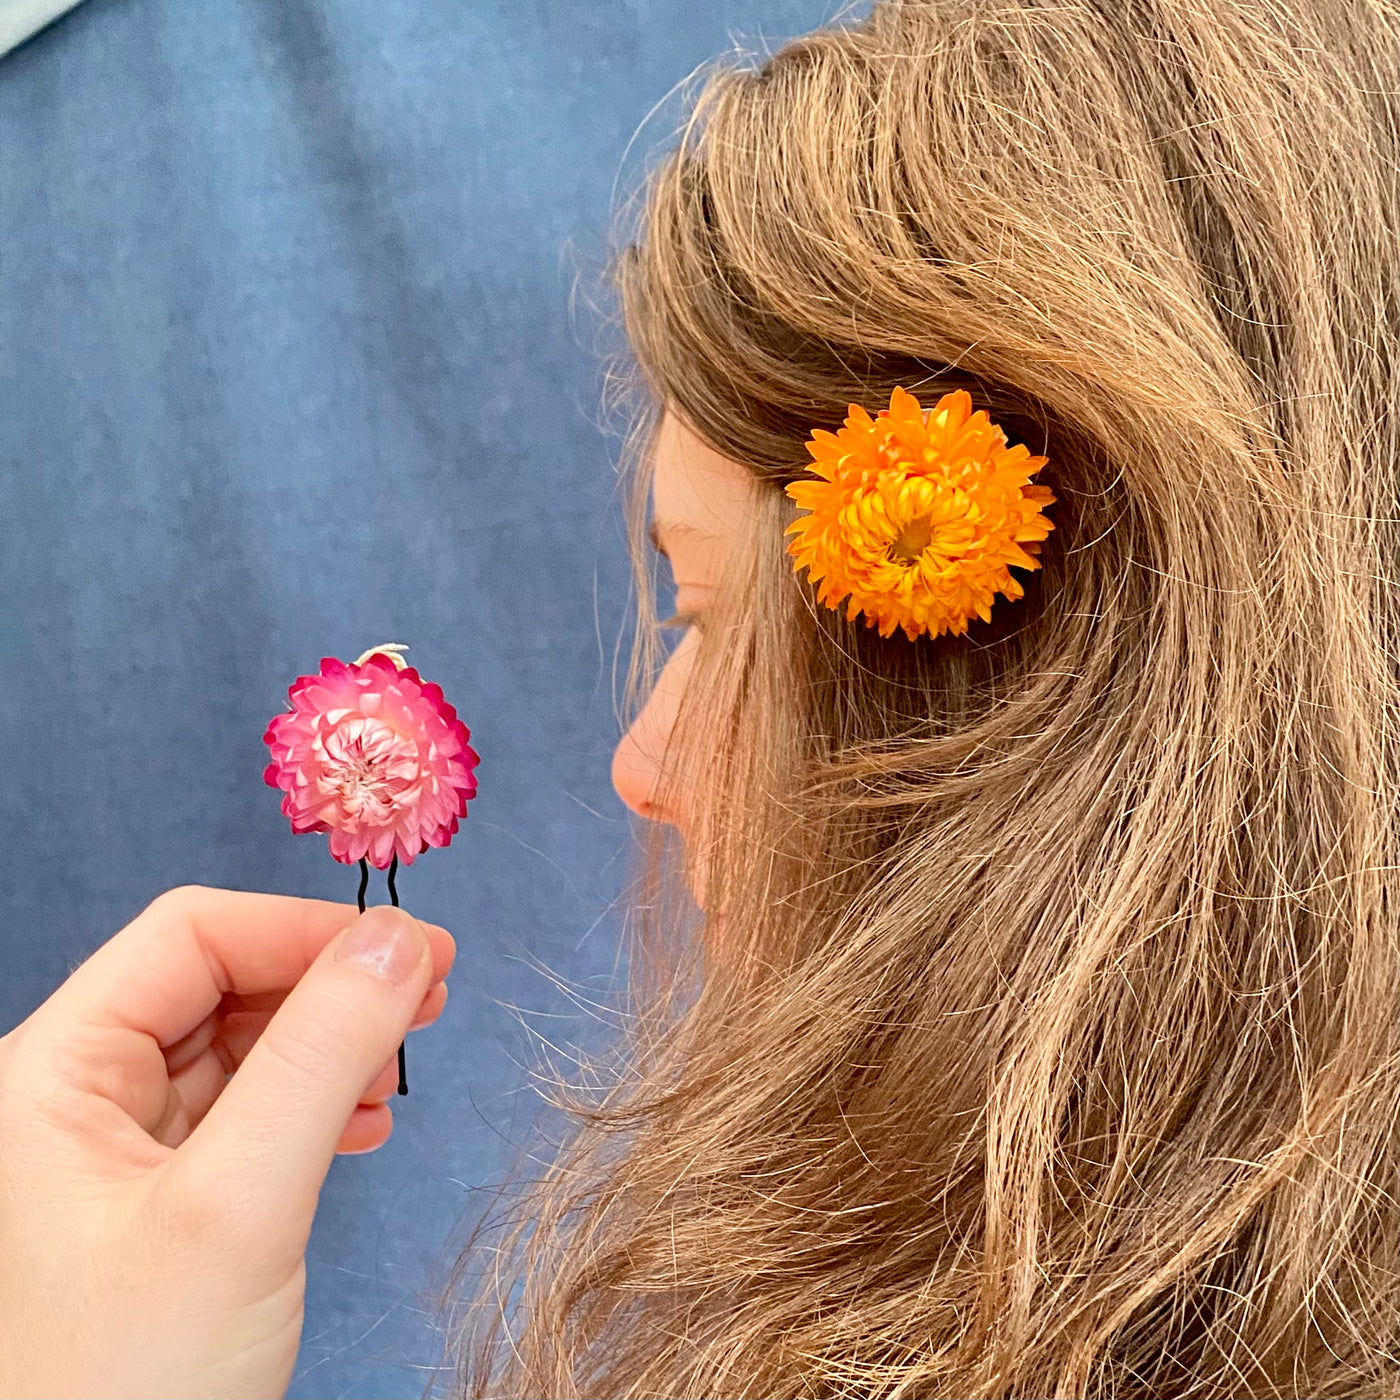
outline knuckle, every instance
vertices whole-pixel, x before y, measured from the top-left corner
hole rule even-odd
[[[147,907],[147,911],[178,916],[186,914],[200,903],[208,892],[208,887],[196,884],[184,884],[166,890],[157,895]]]
[[[294,1023],[279,1024],[275,1017],[268,1025],[259,1042],[266,1056],[299,1077],[320,1085],[334,1078],[336,1069],[336,1042],[328,1027],[319,1019],[303,1018]]]

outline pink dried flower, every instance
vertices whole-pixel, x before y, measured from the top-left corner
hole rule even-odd
[[[400,644],[386,644],[349,664],[323,657],[318,674],[300,676],[289,689],[292,710],[273,717],[264,736],[274,760],[265,768],[264,781],[284,792],[281,807],[296,833],[327,832],[332,858],[350,865],[364,858],[381,870],[396,856],[405,866],[430,847],[448,846],[477,789],[474,771],[479,759],[469,743],[470,732],[436,684],[428,684],[397,655]]]

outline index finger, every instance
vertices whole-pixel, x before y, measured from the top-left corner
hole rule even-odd
[[[184,1037],[213,1012],[226,992],[248,995],[288,989],[295,984],[325,946],[359,915],[356,906],[323,900],[191,885],[166,891],[87,959],[33,1015],[37,1022],[58,1016],[88,1026],[135,1030],[151,1036],[165,1047]],[[443,980],[451,966],[456,946],[447,930],[425,923],[433,958],[433,983]]]

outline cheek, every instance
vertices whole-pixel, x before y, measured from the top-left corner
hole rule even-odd
[[[689,631],[664,667],[648,700],[617,746],[612,761],[612,784],[628,808],[647,818],[684,826],[686,804],[682,794],[669,793],[663,798],[657,793],[664,757],[671,742],[680,705],[693,664],[696,637]]]

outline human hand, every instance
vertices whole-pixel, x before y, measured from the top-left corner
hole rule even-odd
[[[268,1397],[284,1393],[297,1353],[303,1316],[304,1252],[320,1188],[335,1152],[371,1151],[389,1136],[398,1044],[407,1029],[431,1023],[442,1010],[455,946],[450,935],[385,905],[366,911],[327,901],[190,886],[165,892],[99,950],[0,1045],[0,1397]]]

